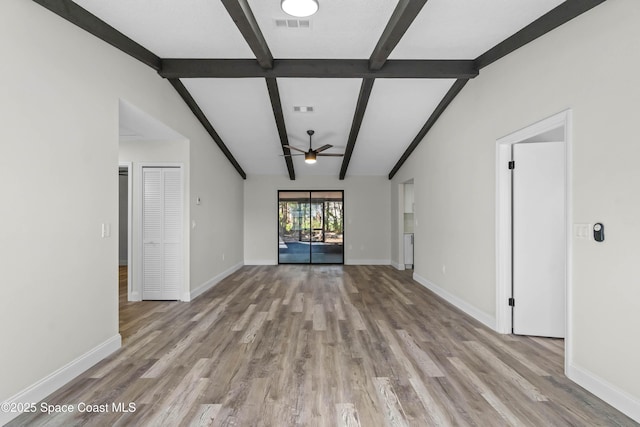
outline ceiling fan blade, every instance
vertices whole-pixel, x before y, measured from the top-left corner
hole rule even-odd
[[[304,156],[304,154],[280,154],[280,156],[284,156],[288,157],[295,156]]]
[[[344,153],[318,153],[317,156],[325,156],[340,157],[344,156]]]
[[[332,147],[333,147],[333,145],[327,144],[325,145],[324,145],[315,150],[317,154],[328,149]]]
[[[302,149],[292,146],[288,145],[287,145],[283,145],[283,147],[287,147],[287,148],[291,149],[304,153],[306,153],[306,151]]]

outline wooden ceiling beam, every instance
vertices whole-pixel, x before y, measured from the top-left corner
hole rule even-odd
[[[158,73],[165,78],[363,78],[440,78],[463,79],[475,78],[478,74],[478,70],[473,60],[391,60],[387,61],[383,69],[376,71],[369,70],[369,61],[365,59],[277,59],[273,60],[273,69],[264,69],[252,59],[162,59],[162,68]]]
[[[273,66],[273,57],[249,5],[247,0],[221,0],[223,4],[244,38],[253,52],[260,67],[264,69],[271,69]]]
[[[489,50],[477,58],[476,63],[479,70],[489,65],[523,46],[528,43],[544,35],[574,18],[602,3],[607,0],[567,0],[522,29]]]
[[[287,146],[289,145],[283,112],[276,78],[269,77],[271,78],[266,78],[267,87],[270,98],[276,124],[279,135],[283,153],[290,179],[295,181],[295,172],[290,150]]]
[[[157,71],[161,68],[161,59],[153,53],[120,32],[75,3],[70,0],[32,0],[36,3],[44,7],[54,13],[102,40],[145,64]]]
[[[339,179],[341,180],[345,179],[347,170],[356,142],[363,119],[372,90],[375,79],[371,78],[367,78],[362,81],[361,87],[349,136],[340,172]]]
[[[169,81],[185,102],[215,142],[243,179],[246,179],[246,174],[231,153],[211,124],[204,113],[200,108],[184,85],[177,79],[169,79]]]
[[[402,38],[408,29],[422,9],[428,0],[399,0],[399,1],[369,60],[369,69],[374,71],[382,69],[391,53]]]
[[[457,95],[461,91],[468,81],[464,79],[458,79],[452,86],[435,109],[429,118],[395,165],[387,177],[391,180],[397,172],[424,138],[442,114]]]

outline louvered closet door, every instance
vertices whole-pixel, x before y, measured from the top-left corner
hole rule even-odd
[[[143,263],[142,270],[143,292],[143,300],[178,300],[182,282],[182,187],[181,170],[177,168],[157,168],[145,167],[142,172],[143,180],[143,206],[142,213],[143,245]]]

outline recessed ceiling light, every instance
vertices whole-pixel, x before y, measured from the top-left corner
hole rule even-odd
[[[319,5],[317,0],[281,0],[281,7],[284,12],[292,16],[297,17],[305,17],[310,16],[316,13],[319,9]]]

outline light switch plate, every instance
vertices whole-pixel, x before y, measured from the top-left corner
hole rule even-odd
[[[591,240],[591,228],[592,228],[591,224],[574,224],[573,228],[574,230],[574,237],[578,239],[589,240]]]

